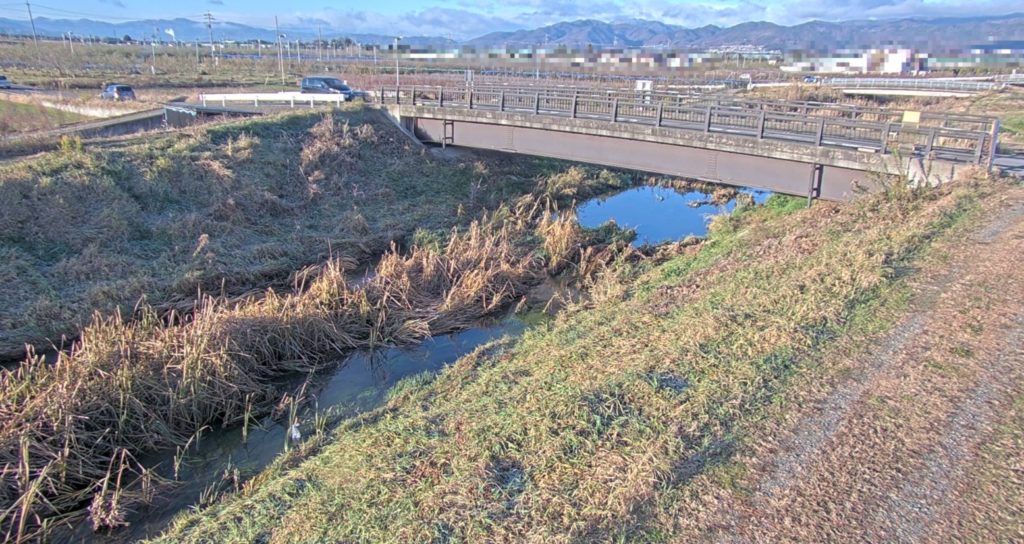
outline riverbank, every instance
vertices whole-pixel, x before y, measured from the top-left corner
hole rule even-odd
[[[130,314],[140,298],[161,311],[190,311],[198,292],[234,297],[260,292],[266,287],[289,288],[303,268],[335,257],[351,268],[381,254],[393,242],[407,241],[418,228],[435,231],[466,224],[486,209],[535,190],[538,177],[552,176],[565,167],[556,162],[475,154],[451,161],[412,148],[391,125],[355,104],[333,114],[303,112],[85,147],[68,140],[58,151],[0,165],[0,340],[0,357],[20,359],[26,342],[42,349],[76,336],[96,312]]]
[[[742,494],[755,429],[770,427],[780,405],[791,401],[803,375],[816,369],[831,346],[879,334],[893,326],[909,301],[915,269],[932,261],[934,244],[953,243],[994,209],[1010,182],[988,181],[979,173],[935,190],[889,192],[846,205],[819,203],[807,211],[783,198],[715,221],[708,241],[650,270],[625,268],[601,276],[587,305],[566,311],[552,324],[529,330],[519,342],[497,344],[462,360],[436,377],[400,384],[386,405],[304,446],[234,495],[201,512],[182,516],[159,542],[268,542],[484,540],[687,540],[708,535],[707,506]]]

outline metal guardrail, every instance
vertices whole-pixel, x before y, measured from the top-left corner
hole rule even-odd
[[[514,89],[486,90],[464,87],[382,87],[377,92],[380,103],[469,110],[497,111],[568,118],[593,119],[709,133],[722,133],[823,146],[843,147],[879,153],[898,153],[990,165],[997,145],[998,118],[922,113],[918,123],[902,122],[902,111],[879,108],[858,108],[800,102],[744,101],[701,97],[678,103],[669,100],[613,94],[595,96],[592,90],[546,92],[540,89]],[[850,118],[850,111],[862,116]],[[867,112],[876,116],[869,120]]]
[[[296,104],[313,107],[318,104],[324,104],[340,106],[346,101],[342,94],[307,94],[299,92],[286,92],[272,93],[209,93],[200,95],[201,104],[205,107],[209,105],[218,105],[225,107],[230,103],[246,103],[256,107],[263,105],[280,104],[287,104],[294,108]]]
[[[679,106],[717,106],[744,109],[763,109],[783,113],[799,113],[803,115],[839,117],[856,120],[901,122],[903,111],[889,108],[808,101],[785,101],[754,99],[738,99],[728,95],[696,93],[684,93],[665,91],[640,91],[631,89],[560,86],[508,85],[474,85],[470,87],[475,92],[499,92],[538,93],[544,96],[598,98],[642,101],[646,103],[664,102]],[[920,126],[990,131],[993,118],[975,115],[921,112]],[[439,87],[424,86],[411,87],[426,92]]]
[[[1024,74],[1008,74],[1004,75],[1000,75],[994,76],[994,81],[1015,85],[1020,85],[1024,84]]]
[[[894,89],[980,92],[996,90],[1004,87],[1004,83],[985,81],[972,81],[940,79],[886,78],[829,78],[821,80],[821,84],[828,86],[844,88],[877,89]]]

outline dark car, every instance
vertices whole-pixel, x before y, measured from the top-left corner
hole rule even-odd
[[[100,95],[100,98],[108,100],[128,101],[137,99],[131,86],[120,84],[108,84]]]
[[[346,101],[352,100],[358,98],[365,98],[365,92],[354,90],[344,82],[336,78],[330,77],[304,77],[301,82],[301,93],[308,93],[331,94],[341,94]]]
[[[11,87],[11,83],[6,76],[2,75],[0,75],[0,89],[10,89]]]

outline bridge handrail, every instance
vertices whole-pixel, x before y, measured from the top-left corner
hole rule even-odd
[[[639,100],[663,101],[670,99],[676,102],[709,103],[725,106],[763,109],[767,107],[781,107],[795,109],[804,109],[808,114],[812,112],[837,112],[854,116],[865,115],[890,116],[893,122],[898,122],[904,111],[889,108],[839,104],[813,101],[779,101],[752,99],[743,99],[705,94],[686,94],[662,91],[639,91],[631,89],[602,89],[566,86],[553,87],[549,86],[532,86],[522,87],[488,84],[469,87],[476,92],[532,92],[544,95],[558,95],[568,98],[575,96],[620,98],[632,97]],[[965,123],[977,123],[976,130],[989,130],[995,118],[969,114],[961,114],[921,112],[922,122],[939,121]]]
[[[847,88],[869,88],[902,89],[941,90],[962,91],[986,91],[1002,88],[1003,84],[996,82],[964,81],[941,79],[879,78],[828,78],[821,81],[823,85]]]
[[[474,87],[443,87],[382,87],[378,96],[381,102],[447,108],[505,111],[550,116],[605,120],[615,123],[649,124],[657,127],[730,133],[766,139],[795,140],[817,145],[836,145],[884,153],[900,148],[915,153],[942,152],[970,162],[983,163],[997,144],[998,119],[992,118],[971,118],[970,121],[991,121],[991,126],[983,130],[902,122],[901,112],[886,110],[874,113],[890,116],[882,121],[814,115],[805,112],[772,111],[766,106],[793,107],[794,103],[761,101],[700,104],[677,104],[600,95],[596,97],[575,92],[571,95],[543,94],[539,91],[508,88],[484,91]],[[928,113],[921,120],[959,120],[956,116]]]

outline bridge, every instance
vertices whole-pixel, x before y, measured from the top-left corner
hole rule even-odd
[[[838,89],[845,94],[854,95],[920,96],[945,97],[965,97],[1002,89],[1007,85],[1007,81],[987,81],[963,78],[824,78],[818,83]]]
[[[970,166],[991,167],[998,144],[999,119],[980,116],[896,110],[825,103],[733,99],[725,96],[696,95],[575,88],[511,87],[475,87],[383,87],[376,91],[380,106],[401,128],[423,142],[498,150],[571,160],[831,200],[849,200],[860,190],[873,190],[886,175],[907,176],[918,182],[939,182],[951,179],[957,170]]]

